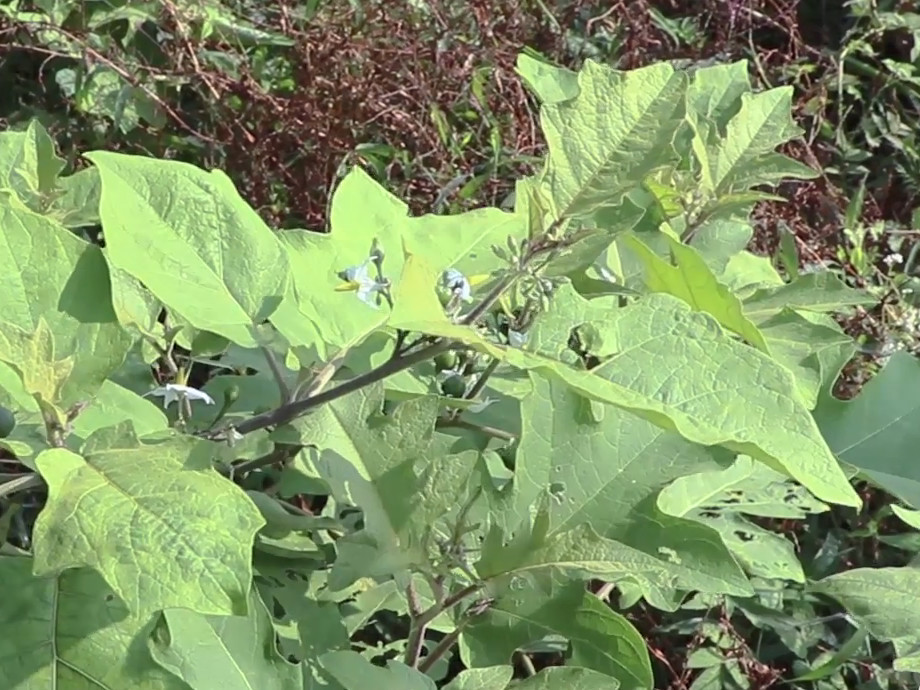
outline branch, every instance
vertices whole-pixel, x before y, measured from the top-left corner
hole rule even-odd
[[[434,604],[423,612],[413,614],[414,587],[410,586],[408,591],[410,603],[410,612],[412,619],[407,645],[405,664],[417,668],[427,626],[442,613],[481,589],[482,584],[477,583],[468,585]],[[445,649],[439,653],[444,654]],[[433,659],[432,663],[437,659]]]
[[[442,428],[460,428],[479,432],[494,438],[511,442],[516,440],[517,436],[510,432],[500,428],[476,424],[457,417],[441,417],[436,422],[436,426]]]
[[[250,418],[233,427],[237,434],[242,435],[268,427],[282,425],[304,414],[317,407],[376,383],[449,350],[457,345],[458,341],[440,338],[418,350],[394,357],[377,368],[342,383],[327,391],[312,391],[303,399],[291,401],[271,411]],[[540,242],[532,244],[514,272],[501,278],[484,299],[472,310],[457,322],[462,325],[473,325],[486,314],[520,275],[524,266],[539,255],[558,249],[567,243],[556,240],[546,239]],[[222,429],[201,434],[206,438],[219,438],[226,430]]]
[[[235,426],[236,432],[243,435],[271,426],[282,425],[304,414],[317,407],[376,383],[450,349],[453,345],[452,341],[440,340],[435,343],[415,352],[386,362],[379,367],[342,383],[335,387],[307,398],[284,404],[273,410],[250,418]]]

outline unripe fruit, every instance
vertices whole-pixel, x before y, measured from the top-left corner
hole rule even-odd
[[[457,353],[453,351],[450,351],[439,354],[434,359],[435,365],[439,371],[451,370],[455,368],[457,365],[459,358]]]
[[[444,395],[457,398],[462,397],[466,390],[466,383],[463,377],[456,375],[451,376],[441,383],[441,388]]]
[[[9,436],[15,428],[16,424],[15,416],[13,414],[10,410],[4,407],[0,406],[0,438],[5,438]]]

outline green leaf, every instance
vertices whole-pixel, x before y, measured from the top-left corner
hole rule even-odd
[[[868,632],[865,628],[860,627],[850,638],[825,661],[819,665],[815,665],[812,669],[796,677],[795,681],[802,681],[817,680],[831,676],[839,670],[841,666],[853,660],[864,647]]]
[[[126,328],[135,328],[141,333],[152,337],[158,340],[162,339],[163,326],[157,322],[164,304],[158,299],[136,278],[112,262],[105,250],[103,249],[108,267],[112,294],[112,305],[119,323]]]
[[[32,119],[24,132],[7,131],[0,134],[0,188],[8,189],[14,192],[22,203],[35,212],[41,213],[51,200],[51,195],[55,188],[58,176],[65,166],[65,161],[56,155],[54,142],[38,120]]]
[[[601,536],[613,539],[658,559],[685,588],[721,592],[727,587],[746,591],[749,586],[742,572],[715,532],[696,523],[660,513],[653,499],[671,481],[686,474],[722,468],[729,457],[688,441],[626,411],[592,403],[557,380],[546,381],[532,375],[533,392],[523,400],[521,415],[524,422],[515,468],[514,507],[516,515],[526,515],[529,507],[548,486],[554,498],[550,505],[550,535],[587,523]]]
[[[578,95],[570,100],[544,105],[541,111],[541,122],[546,137],[549,155],[545,176],[547,188],[556,208],[556,218],[590,215],[600,208],[615,206],[652,171],[671,162],[675,158],[671,141],[683,117],[685,76],[665,62],[629,71],[616,71],[589,58],[578,72]]]
[[[693,149],[701,168],[701,181],[704,190],[717,197],[747,190],[753,186],[778,182],[789,177],[809,179],[818,175],[812,169],[787,156],[774,152],[777,147],[802,134],[803,130],[796,125],[791,116],[791,101],[793,90],[791,86],[774,88],[760,93],[740,93],[741,102],[738,112],[728,120],[724,127],[724,133],[718,123],[701,114],[688,118],[695,130]]]
[[[750,515],[783,519],[802,519],[809,515],[827,511],[828,507],[815,499],[803,488],[784,475],[741,455],[731,466],[723,470],[688,475],[678,478],[658,495],[658,507],[666,513],[698,521],[718,531],[726,545],[738,558],[751,575],[767,578],[776,578],[804,582],[805,578],[799,559],[790,542],[781,535],[760,527],[747,519]]]
[[[487,274],[501,264],[490,248],[497,243],[503,245],[509,236],[520,238],[526,235],[526,217],[489,208],[456,215],[409,217],[407,206],[388,192],[359,168],[354,168],[341,182],[333,195],[331,213],[331,233],[323,234],[294,230],[278,233],[288,252],[293,270],[294,289],[271,320],[294,345],[317,345],[322,358],[341,348],[354,346],[387,321],[388,312],[385,301],[378,305],[362,300],[356,292],[342,289],[346,281],[338,274],[369,262],[373,243],[383,252],[382,273],[398,291],[407,252],[430,266],[436,279],[446,269],[453,268],[468,276]],[[376,267],[368,263],[369,277],[376,278]],[[427,289],[434,295],[434,281]],[[336,314],[335,320],[327,318],[330,313]]]
[[[859,568],[830,576],[811,585],[812,591],[823,593],[839,601],[856,620],[867,629],[873,637],[893,643],[896,653],[893,669],[901,671],[920,672],[920,607],[916,594],[920,585],[920,569],[912,567]]]
[[[360,576],[370,575],[366,570],[372,567],[377,575],[387,574],[388,568],[403,569],[408,560],[418,558],[406,537],[426,501],[406,501],[404,496],[418,493],[421,481],[416,466],[426,457],[438,410],[437,398],[432,397],[415,398],[400,405],[393,415],[383,416],[383,385],[375,384],[338,399],[274,433],[272,438],[283,443],[304,443],[314,446],[319,452],[299,455],[294,464],[312,457],[312,467],[303,467],[307,475],[315,473],[329,485],[336,500],[344,504],[360,506],[364,513],[365,529],[337,541],[340,556],[335,565],[334,576],[339,587],[345,586]],[[362,560],[379,558],[376,566]]]
[[[18,690],[45,690],[49,688],[167,690],[189,690],[187,685],[155,664],[147,652],[145,642],[149,629],[149,613],[136,613],[124,605],[97,572],[87,568],[72,569],[53,577],[38,578],[32,575],[32,562],[29,558],[0,556],[0,578],[7,589],[0,601],[0,652],[0,687]]]
[[[1,331],[9,333],[14,327],[27,334],[35,333],[42,318],[53,336],[55,357],[58,361],[72,358],[72,375],[67,378],[56,401],[65,408],[94,393],[106,378],[121,365],[133,340],[118,324],[111,306],[112,301],[107,269],[99,248],[81,240],[61,226],[40,216],[0,204],[0,265],[11,267],[0,275],[0,290],[4,295],[4,312],[0,317]],[[0,335],[0,358],[9,361],[9,348],[3,345],[5,339]]]
[[[748,245],[753,235],[753,229],[748,222],[720,219],[711,219],[698,226],[689,243],[703,258],[717,278],[721,278],[730,260],[741,253]],[[623,238],[624,243],[628,238]]]
[[[300,667],[283,660],[275,646],[274,629],[265,606],[254,589],[249,596],[249,614],[245,616],[205,616],[185,608],[169,608],[159,615],[149,648],[153,659],[164,668],[183,680],[194,690],[210,690],[218,687],[224,690],[300,690],[302,683]]]
[[[608,676],[588,669],[573,667],[551,667],[543,670],[536,675],[520,682],[513,686],[516,690],[616,690],[617,686],[615,681]]]
[[[17,370],[22,380],[24,388],[40,402],[55,403],[62,399],[62,388],[71,377],[73,370],[73,357],[57,359],[55,349],[54,336],[43,317],[39,315],[36,330],[32,333],[26,333],[16,327],[11,327],[6,335],[0,335],[0,350],[4,359]]]
[[[874,304],[876,300],[865,292],[849,288],[837,276],[830,272],[802,274],[794,281],[780,286],[761,289],[743,301],[745,315],[758,325],[776,315],[786,308],[824,313],[840,311],[852,306]]]
[[[99,429],[130,421],[138,437],[160,431],[165,431],[168,427],[168,419],[159,407],[153,402],[107,379],[103,384],[89,406],[79,414],[73,425],[73,435],[82,440],[86,440]]]
[[[744,94],[752,92],[748,70],[748,60],[741,60],[728,64],[722,64],[702,67],[694,71],[687,90],[687,109],[688,119],[695,120],[701,117],[712,121],[720,131],[724,131],[730,121],[738,112],[742,103],[741,99]]]
[[[724,446],[739,453],[746,453],[797,479],[822,500],[855,506],[861,503],[829,448],[825,443],[798,392],[790,372],[756,350],[727,338],[710,316],[689,310],[685,303],[667,295],[652,295],[641,302],[621,309],[609,297],[586,301],[565,285],[557,291],[551,309],[537,322],[528,349],[503,349],[505,361],[562,380],[590,399],[607,402],[631,411],[665,429],[675,431],[693,443]],[[579,370],[559,362],[572,326],[589,326],[597,336],[597,347],[590,350],[600,363],[590,370]]]
[[[754,324],[743,314],[741,302],[724,285],[720,284],[699,253],[694,248],[668,237],[673,264],[663,260],[636,237],[626,238],[627,245],[640,256],[646,268],[646,284],[650,291],[670,294],[683,300],[696,310],[710,314],[724,327],[735,332],[753,346],[764,352],[769,353],[764,337]]]
[[[94,168],[87,168],[65,177],[57,178],[57,193],[46,213],[66,227],[75,228],[91,226],[100,224],[99,213],[99,203],[101,187],[98,170]]]
[[[443,690],[505,690],[513,675],[513,667],[504,665],[490,667],[466,669],[457,674],[451,682],[444,686]]]
[[[896,352],[878,374],[867,383],[853,401],[841,401],[827,395],[819,403],[814,412],[815,418],[831,449],[845,462],[855,467],[872,482],[916,508],[920,508],[920,467],[915,460],[914,450],[920,442],[920,361],[905,352]]]
[[[795,378],[798,390],[809,409],[814,409],[821,392],[828,391],[834,384],[842,368],[855,352],[856,348],[852,338],[844,333],[831,316],[810,312],[796,312],[790,309],[786,309],[760,323],[760,331],[766,339],[773,359],[788,368]]]
[[[624,690],[651,689],[653,685],[652,671],[644,641],[634,627],[625,619],[585,589],[583,583],[573,582],[549,597],[538,591],[517,593],[501,599],[485,613],[477,617],[464,629],[463,640],[468,650],[468,665],[479,666],[508,663],[516,650],[549,635],[559,635],[570,640],[572,645],[571,663],[604,673],[615,679]]]
[[[542,103],[558,103],[574,99],[579,94],[578,73],[536,58],[526,53],[522,53],[518,56],[515,70]]]
[[[144,284],[156,297],[198,329],[211,331],[247,347],[257,345],[255,328],[274,312],[287,290],[289,269],[285,250],[253,209],[241,198],[228,177],[219,171],[207,172],[189,164],[96,150],[85,155],[98,168],[102,184],[100,208],[108,260]]]
[[[246,615],[251,573],[251,545],[255,533],[265,522],[243,491],[211,469],[211,445],[190,437],[174,437],[148,443],[139,443],[130,422],[96,431],[84,444],[81,455],[62,448],[46,450],[35,461],[49,488],[49,498],[35,525],[35,575],[49,575],[84,565],[97,569],[133,612],[147,612],[170,607],[182,607],[207,614]]]
[[[102,64],[96,64],[86,75],[74,99],[77,108],[85,113],[112,119],[116,127],[123,133],[129,133],[138,127],[142,119],[157,129],[162,129],[166,124],[166,118],[158,102],[151,97],[149,90],[155,92],[155,83],[144,84],[147,88],[130,83],[117,71]]]
[[[417,671],[397,661],[389,661],[386,668],[373,665],[358,653],[350,651],[335,651],[323,655],[320,659],[321,666],[347,690],[366,690],[371,687],[377,690],[435,690],[436,686],[433,680]]]

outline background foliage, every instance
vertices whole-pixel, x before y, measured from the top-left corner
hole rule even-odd
[[[902,505],[920,506],[920,479],[903,450],[916,435],[916,366],[918,328],[915,209],[920,176],[917,142],[920,13],[908,3],[764,0],[742,3],[627,2],[344,2],[85,2],[3,2],[0,6],[0,115],[9,129],[23,132],[34,117],[48,129],[69,171],[87,165],[78,155],[93,149],[138,153],[225,170],[248,203],[273,227],[326,229],[331,193],[354,163],[419,212],[448,212],[505,203],[517,177],[531,171],[543,150],[536,101],[515,69],[518,52],[528,46],[558,64],[577,69],[587,57],[626,69],[672,59],[677,65],[723,63],[747,57],[757,88],[792,85],[795,119],[807,132],[781,149],[822,173],[778,190],[790,203],[764,201],[757,206],[751,249],[772,258],[789,279],[828,267],[849,285],[867,289],[874,299],[840,321],[861,347],[836,384],[836,394],[849,399],[872,379],[851,407],[818,407],[817,421],[835,453],[873,480],[856,484],[865,503],[859,512],[788,494],[788,488],[751,481],[751,469],[734,464],[719,480],[739,493],[714,510],[689,482],[670,487],[667,498],[689,518],[708,518],[749,548],[747,567],[765,569],[756,601],[696,599],[670,614],[628,598],[613,602],[640,631],[651,654],[655,688],[770,687],[785,679],[797,687],[916,687],[908,668],[892,672],[894,649],[903,657],[915,650],[916,610],[909,585],[882,610],[847,598],[871,584],[843,574],[825,588],[845,609],[801,583],[866,567],[884,570],[910,564],[920,548],[914,514]],[[385,651],[394,624],[364,614],[383,605],[363,601],[345,634],[371,621],[368,644]],[[42,497],[33,495],[20,510],[4,512],[19,546]],[[549,643],[515,659],[519,670],[559,663],[560,653]],[[802,570],[778,574],[771,567],[792,547]],[[204,633],[176,612],[169,629],[200,637]],[[901,629],[878,629],[895,612],[915,611]],[[87,576],[68,584],[76,597],[102,586]],[[861,431],[883,426],[880,445],[867,442]],[[571,608],[597,606],[573,590]],[[165,641],[161,661],[180,667]],[[545,414],[538,395],[529,401],[533,415]],[[605,596],[610,590],[599,580],[592,587]]]

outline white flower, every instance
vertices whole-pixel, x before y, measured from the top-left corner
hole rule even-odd
[[[528,334],[509,329],[508,337],[511,347],[520,349],[525,345],[528,339]]]
[[[889,268],[904,261],[904,257],[899,253],[895,252],[884,257],[883,261]]]
[[[371,263],[371,259],[366,259],[362,264],[348,268],[340,274],[347,283],[335,289],[342,291],[355,291],[360,299],[374,308],[378,308],[375,294],[387,287],[387,283],[379,281],[369,273]]]
[[[455,269],[449,269],[443,273],[442,281],[442,285],[454,295],[463,301],[468,302],[472,300],[470,281],[460,272]]]
[[[147,393],[142,397],[152,396],[164,397],[164,409],[168,408],[170,404],[183,398],[190,400],[201,400],[210,406],[216,402],[206,393],[195,388],[180,384],[166,384]]]
[[[481,412],[491,405],[499,401],[490,397],[485,398],[485,399],[470,406],[469,405],[468,411],[472,413],[477,413]]]

